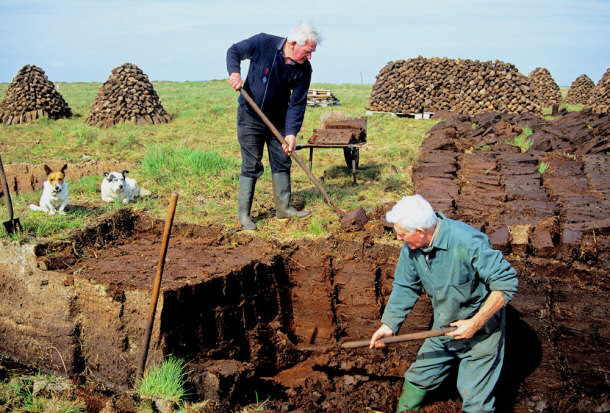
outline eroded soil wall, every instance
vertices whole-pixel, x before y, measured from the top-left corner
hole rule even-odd
[[[251,401],[255,394],[272,396],[268,405],[279,410],[303,409],[307,411],[393,411],[402,383],[402,376],[415,357],[421,341],[391,346],[385,351],[364,349],[310,353],[291,350],[291,343],[333,344],[342,341],[367,339],[377,327],[389,294],[400,246],[389,232],[346,234],[321,240],[306,240],[284,245],[252,238],[242,233],[226,233],[215,227],[198,227],[176,223],[172,232],[149,358],[151,362],[169,354],[189,359],[189,378],[194,394],[234,406]],[[74,234],[69,241],[29,246],[7,245],[0,261],[0,353],[45,370],[84,375],[118,388],[129,384],[136,367],[149,306],[149,297],[158,257],[163,223],[124,210],[102,220],[98,226]],[[594,411],[610,404],[608,378],[610,328],[608,322],[608,273],[602,266],[524,254],[506,255],[519,272],[519,292],[508,307],[507,358],[497,393],[499,407],[506,410]],[[460,400],[451,379],[430,396],[429,411],[460,411]],[[430,328],[431,304],[424,294],[405,323],[401,333]]]

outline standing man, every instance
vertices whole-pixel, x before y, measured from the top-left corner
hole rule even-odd
[[[297,211],[290,206],[291,188],[290,179],[291,155],[296,147],[296,135],[299,131],[303,122],[312,70],[309,60],[315,51],[320,38],[318,30],[308,23],[300,23],[292,28],[287,38],[261,33],[234,44],[227,51],[227,69],[230,75],[229,84],[238,92],[242,86],[264,113],[285,138],[286,144],[282,145],[241,95],[238,100],[237,123],[238,138],[241,148],[242,160],[239,191],[238,218],[243,228],[247,230],[256,230],[257,228],[250,215],[256,181],[262,174],[264,169],[262,162],[264,144],[267,144],[273,183],[273,195],[277,218],[302,217],[309,215],[309,211]],[[242,80],[240,73],[240,62],[245,59],[251,60],[245,84]]]
[[[505,306],[516,293],[518,281],[516,272],[499,251],[493,249],[486,235],[463,223],[449,219],[439,212],[435,213],[429,203],[419,195],[403,197],[386,215],[386,220],[393,224],[397,239],[403,243],[394,278],[392,291],[381,320],[382,325],[371,337],[370,348],[386,346],[380,339],[397,333],[405,318],[410,313],[424,288],[431,299],[433,307],[433,329],[452,326],[457,328],[445,336],[426,339],[419,351],[417,357],[405,374],[405,381],[396,412],[418,410],[427,391],[437,388],[448,375],[452,362],[458,360],[457,388],[463,399],[463,412],[490,412],[494,410],[493,390],[500,373],[504,356],[505,328]]]

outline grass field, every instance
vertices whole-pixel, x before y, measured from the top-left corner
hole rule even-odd
[[[100,83],[56,83],[56,87],[70,106],[75,117],[57,121],[42,119],[29,124],[12,126],[0,125],[0,153],[4,163],[24,162],[36,165],[55,159],[65,160],[68,164],[81,162],[85,159],[100,160],[112,159],[137,165],[130,169],[130,176],[137,179],[139,186],[151,190],[155,197],[138,201],[130,206],[164,218],[172,190],[180,194],[175,219],[199,224],[221,224],[229,228],[238,228],[236,217],[240,156],[235,124],[237,96],[224,79],[204,82],[153,82],[154,87],[172,120],[169,124],[148,126],[120,124],[108,129],[89,127],[85,121]],[[358,185],[354,186],[341,149],[318,149],[314,150],[313,171],[338,207],[347,211],[362,205],[367,212],[384,203],[412,193],[410,167],[418,158],[418,147],[435,120],[416,120],[376,114],[368,117],[367,143],[360,149],[360,163],[357,175]],[[293,205],[313,210],[313,214],[305,220],[280,221],[274,218],[270,171],[266,154],[263,161],[266,168],[264,174],[257,184],[252,214],[259,228],[257,234],[282,239],[291,239],[303,236],[324,236],[341,229],[338,218],[295,161],[292,174]],[[103,204],[99,197],[100,176],[85,177],[77,181],[70,179],[69,168],[67,178],[70,186],[70,204],[90,206],[77,209],[65,216],[50,217],[29,210],[28,203],[36,203],[41,192],[20,194],[13,199],[15,213],[30,235],[64,237],[68,229],[81,227],[100,213],[123,206]],[[372,86],[351,84],[312,84],[311,88],[330,89],[340,101],[340,105],[328,107],[308,107],[297,143],[305,144],[315,128],[320,128],[320,116],[327,111],[342,111],[349,115],[364,117]],[[307,163],[309,151],[304,149],[297,154]],[[5,95],[8,83],[0,83],[0,97]],[[0,214],[2,221],[9,219],[6,209],[2,207]]]
[[[147,126],[120,124],[108,129],[100,129],[88,126],[85,121],[100,83],[56,83],[57,87],[75,115],[72,119],[58,120],[41,119],[29,124],[12,126],[0,125],[0,151],[4,163],[24,162],[36,165],[55,159],[65,160],[68,164],[81,162],[85,159],[100,160],[112,159],[138,165],[130,170],[130,176],[137,179],[139,185],[152,191],[157,197],[136,202],[131,206],[164,218],[171,191],[177,191],[180,195],[175,219],[200,224],[221,224],[230,228],[237,227],[236,215],[238,182],[241,162],[235,124],[237,96],[224,79],[205,82],[152,82],[163,105],[172,118],[169,124]],[[385,115],[373,115],[368,118],[367,142],[360,150],[360,163],[357,175],[358,185],[354,186],[341,149],[315,149],[312,169],[338,207],[347,211],[361,205],[368,211],[385,202],[395,200],[411,191],[410,166],[418,157],[418,146],[435,121],[398,118]],[[252,214],[260,230],[258,234],[287,239],[303,236],[322,236],[341,229],[336,215],[297,164],[293,163],[293,205],[313,210],[311,217],[300,221],[281,221],[274,219],[270,172],[266,153],[263,160],[266,170],[257,185]],[[29,210],[28,203],[37,202],[40,192],[13,196],[15,213],[30,234],[63,236],[70,227],[80,227],[101,212],[122,206],[101,204],[98,191],[101,177],[86,177],[78,181],[71,180],[68,171],[71,205],[93,205],[91,215],[81,208],[63,217],[47,217]],[[305,143],[315,128],[320,128],[320,116],[327,111],[342,111],[349,115],[364,116],[372,85],[336,84],[313,84],[312,88],[331,89],[340,101],[340,105],[329,107],[309,107],[297,143]],[[309,155],[308,149],[296,152],[306,163]],[[1,83],[0,96],[4,96],[9,84]],[[0,217],[3,222],[9,218],[3,207]]]

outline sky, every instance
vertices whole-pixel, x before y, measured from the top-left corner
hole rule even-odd
[[[313,73],[312,82],[373,84],[380,69],[390,61],[419,57],[449,57],[483,61],[496,60],[512,63],[526,76],[537,67],[547,68],[559,86],[569,86],[579,76],[586,73],[596,84],[610,65],[610,0],[357,0],[230,0],[0,0],[0,82],[11,82],[21,67],[30,64],[41,67],[52,82],[105,82],[115,67],[127,62],[135,64],[154,81],[202,81],[227,78],[226,49],[234,43],[261,32],[285,36],[293,25],[301,21],[309,21],[319,29],[323,38],[312,58]]]

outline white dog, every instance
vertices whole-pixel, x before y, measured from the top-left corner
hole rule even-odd
[[[147,196],[151,194],[148,190],[138,188],[136,180],[125,176],[130,171],[124,170],[121,172],[103,172],[102,174],[104,177],[101,184],[101,197],[104,202],[113,202],[117,199],[120,199],[122,203],[126,204],[141,196]]]
[[[64,210],[68,202],[68,184],[64,181],[65,177],[65,172],[67,168],[67,163],[58,172],[54,172],[46,165],[43,166],[47,175],[47,179],[43,185],[43,191],[38,205],[30,204],[29,206],[31,210],[48,212],[48,215],[54,215],[57,213],[64,215],[65,214]]]

